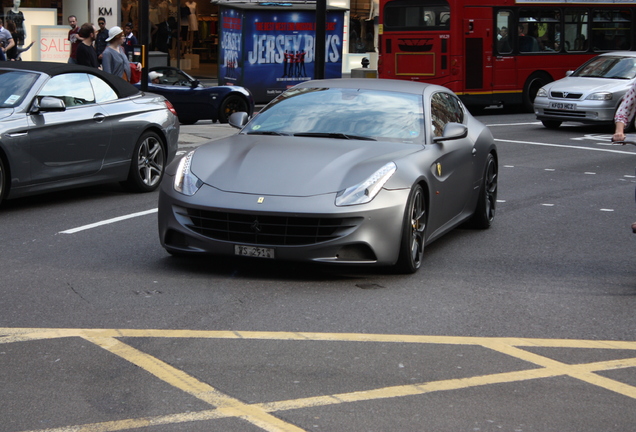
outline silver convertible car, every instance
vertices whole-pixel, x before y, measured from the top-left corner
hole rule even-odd
[[[395,265],[400,272],[411,273],[420,267],[425,246],[458,225],[469,221],[476,227],[489,228],[495,215],[498,177],[497,153],[490,130],[470,115],[455,94],[443,87],[403,81],[360,79],[308,81],[288,90],[272,101],[249,122],[246,112],[230,115],[230,124],[243,129],[236,135],[203,145],[169,166],[160,189],[158,222],[161,245],[173,255],[207,253],[275,259],[363,265]]]
[[[537,117],[546,128],[556,129],[565,121],[577,122],[591,124],[613,124],[614,115],[624,95],[633,84],[636,79],[636,52],[629,52],[624,51],[605,53],[591,59],[585,63],[565,78],[558,80],[546,85],[539,90],[534,101],[534,111]]]
[[[173,107],[163,96],[143,93],[120,78],[92,68],[74,65],[39,62],[0,62],[0,200],[56,190],[109,182],[122,182],[132,190],[142,192],[155,190],[159,185],[167,165],[176,154],[179,131],[179,123]]]

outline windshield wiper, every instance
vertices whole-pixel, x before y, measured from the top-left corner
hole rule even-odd
[[[289,136],[290,134],[280,132],[272,131],[264,131],[257,130],[253,131],[251,131],[246,133],[246,134],[265,135],[286,136]]]
[[[320,137],[337,139],[360,140],[376,141],[376,139],[370,137],[353,135],[341,133],[335,133],[313,132],[305,132],[301,133],[296,133],[292,136],[309,137]]]

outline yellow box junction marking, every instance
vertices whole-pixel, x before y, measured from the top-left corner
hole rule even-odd
[[[429,393],[560,376],[568,376],[636,400],[636,387],[598,375],[596,372],[636,367],[636,357],[623,359],[570,365],[524,350],[519,347],[578,348],[617,350],[636,350],[636,341],[606,341],[555,339],[464,337],[339,333],[279,332],[174,330],[98,329],[14,328],[0,328],[0,344],[74,337],[81,338],[137,366],[161,380],[213,406],[210,410],[69,426],[59,428],[34,430],[28,432],[109,432],[160,425],[167,425],[224,418],[239,418],[269,432],[303,431],[303,429],[282,420],[271,413],[280,411],[419,395]],[[457,379],[451,379],[407,385],[392,386],[370,390],[263,403],[248,404],[224,394],[213,387],[164,362],[159,359],[121,342],[118,338],[138,338],[175,338],[318,341],[403,343],[478,346],[534,364],[536,368]]]

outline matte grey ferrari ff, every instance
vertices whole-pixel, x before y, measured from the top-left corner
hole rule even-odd
[[[425,246],[458,225],[468,221],[477,228],[489,228],[495,215],[498,178],[497,150],[490,130],[470,115],[456,95],[444,87],[404,81],[365,79],[309,81],[289,89],[271,102],[250,121],[246,113],[232,113],[230,124],[243,129],[236,135],[203,145],[168,166],[160,189],[158,222],[161,245],[173,255],[206,253],[276,259],[362,265],[395,265],[400,272],[413,273],[420,267]]]
[[[0,62],[0,200],[50,191],[110,182],[123,182],[132,190],[143,192],[155,190],[159,185],[167,165],[176,155],[179,132],[179,122],[173,107],[163,96],[142,92],[120,78],[93,68],[75,65],[40,62]]]

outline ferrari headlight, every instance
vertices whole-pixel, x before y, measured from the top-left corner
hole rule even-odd
[[[548,97],[548,93],[544,86],[543,87],[539,89],[536,95],[536,97]]]
[[[609,92],[597,92],[599,93],[594,93],[590,95],[585,99],[590,100],[598,100],[603,101],[608,100],[612,100],[613,96],[613,94]]]
[[[196,193],[203,183],[203,182],[194,175],[190,170],[191,162],[194,152],[195,151],[191,151],[182,158],[179,163],[174,181],[174,187],[175,191],[188,196],[192,196]]]
[[[398,167],[392,161],[378,170],[364,181],[356,185],[347,188],[339,192],[336,197],[335,204],[338,206],[343,206],[363,204],[370,202],[377,195],[384,185],[394,173]]]

